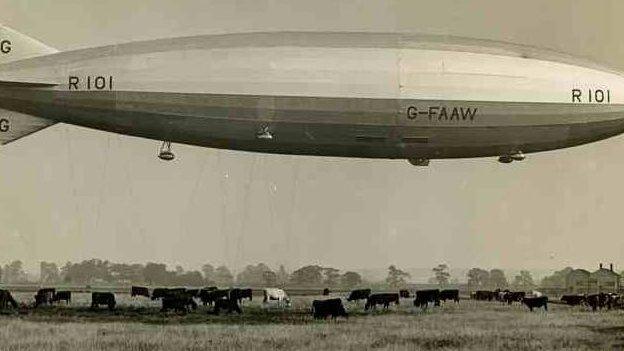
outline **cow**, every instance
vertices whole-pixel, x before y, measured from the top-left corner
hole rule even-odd
[[[186,313],[197,309],[197,304],[194,300],[191,294],[187,292],[171,292],[162,297],[162,305],[161,312],[166,312],[169,310],[173,310],[177,312]]]
[[[586,304],[591,307],[594,312],[598,309],[602,309],[605,308],[610,309],[615,306],[618,299],[620,298],[615,294],[600,293],[596,294],[593,294],[586,296],[585,301]]]
[[[253,290],[249,288],[242,289],[238,288],[230,289],[230,293],[229,298],[238,300],[238,303],[241,304],[243,299],[249,299],[249,301],[253,301]]]
[[[116,304],[115,295],[109,292],[92,292],[92,301],[91,308],[94,309],[98,308],[101,305],[106,305],[110,311],[115,309]]]
[[[152,291],[151,300],[155,300],[160,299],[167,295],[169,293],[169,289],[167,288],[156,288]]]
[[[131,286],[131,297],[141,296],[145,297],[150,298],[149,289],[146,287]]]
[[[56,302],[64,301],[67,305],[68,304],[71,302],[71,292],[69,291],[59,291],[54,294],[53,301]]]
[[[548,297],[546,296],[541,296],[537,297],[524,297],[522,301],[530,310],[532,312],[534,308],[538,308],[543,307],[545,311],[547,311]]]
[[[314,319],[325,319],[330,315],[334,320],[338,317],[343,317],[348,318],[348,314],[346,311],[340,298],[334,298],[336,299],[318,300],[314,300],[312,304],[312,310]]]
[[[503,302],[505,302],[509,305],[510,305],[514,302],[522,302],[522,300],[526,297],[526,293],[524,292],[513,292],[509,291],[508,293],[507,291],[503,297]]]
[[[279,308],[290,307],[291,302],[289,297],[283,289],[275,288],[266,288],[262,290],[264,295],[263,302],[263,307],[268,308]]]
[[[223,299],[229,299],[230,295],[230,290],[228,289],[214,290],[210,291],[204,290],[202,289],[200,292],[199,297],[205,307],[207,305],[212,305],[215,301]]]
[[[399,292],[399,296],[402,298],[410,298],[411,296],[410,292],[407,290],[400,290]]]
[[[351,291],[347,299],[347,301],[354,301],[365,300],[369,297],[371,293],[371,289],[357,289],[359,290],[355,290]]]
[[[399,305],[399,293],[376,293],[369,296],[365,305],[365,310],[368,310],[372,308],[375,309],[377,305],[383,305],[384,309],[389,308],[390,304],[394,302],[397,305]]]
[[[437,289],[433,289],[429,290],[420,290],[416,291],[416,297],[413,302],[414,306],[424,308],[428,307],[428,303],[432,303],[436,306],[440,306],[440,291]]]
[[[455,289],[446,289],[440,291],[439,298],[442,301],[451,300],[457,303],[459,303],[459,290]]]
[[[13,308],[13,309],[17,309],[19,306],[18,304],[9,291],[5,290],[0,290],[0,311],[5,310],[9,308],[9,306]]]
[[[492,301],[493,298],[494,300],[495,292],[483,290],[478,290],[480,291],[476,291],[471,295],[473,299],[481,301]]]
[[[330,290],[329,288],[325,288],[322,293],[323,296],[329,296],[330,294]]]
[[[237,312],[238,314],[242,314],[242,311],[238,303],[238,299],[226,298],[224,299],[218,299],[214,301],[214,307],[213,314],[218,315],[219,315],[221,310],[225,310],[229,314],[233,312]]]
[[[199,296],[200,289],[187,289],[186,292],[191,296],[194,298],[198,298]]]
[[[44,289],[39,289],[34,297],[35,301],[35,308],[41,305],[50,305],[54,302],[54,298],[56,291],[56,289],[52,288],[42,288]]]
[[[564,303],[570,306],[577,306],[582,304],[586,302],[586,297],[583,295],[563,295],[560,300]]]

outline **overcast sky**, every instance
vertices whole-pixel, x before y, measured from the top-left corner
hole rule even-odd
[[[261,261],[290,268],[306,264],[333,265],[342,268],[375,268],[394,263],[402,267],[431,267],[443,261],[454,267],[559,268],[569,265],[593,269],[599,262],[624,264],[623,220],[624,216],[624,137],[618,137],[586,146],[528,156],[525,162],[501,166],[494,158],[433,161],[429,168],[416,168],[403,161],[371,160],[265,155],[174,145],[179,160],[166,164],[155,158],[159,142],[59,125],[0,149],[0,262],[23,258],[31,268],[43,259],[60,263],[95,257],[128,262],[163,261],[193,269],[206,262],[237,267]],[[0,22],[58,49],[67,50],[137,40],[188,35],[263,30],[309,30],[406,31],[494,39],[564,51],[624,71],[624,2],[620,0],[428,1],[248,0],[244,1],[170,0],[136,1],[120,0],[0,0]]]

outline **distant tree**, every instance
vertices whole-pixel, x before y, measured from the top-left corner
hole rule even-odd
[[[406,280],[411,275],[399,269],[394,265],[391,265],[388,269],[388,275],[386,279],[386,283],[391,287],[395,288],[402,287],[406,285]]]
[[[110,266],[110,272],[112,276],[114,281],[119,284],[144,284],[144,266],[141,264],[126,264],[112,263]]]
[[[281,286],[282,287],[286,285],[290,279],[290,274],[288,273],[283,265],[280,265],[279,270],[278,269],[276,280],[277,278],[277,285]]]
[[[10,284],[27,283],[27,277],[26,273],[23,268],[23,263],[19,259],[8,264],[4,268],[4,282]]]
[[[202,271],[204,279],[206,285],[214,285],[215,283],[215,271],[214,267],[210,264],[204,264],[202,267]]]
[[[215,270],[215,279],[214,277],[215,282],[218,286],[227,287],[232,286],[234,282],[234,278],[232,274],[226,266],[222,265]]]
[[[361,275],[355,272],[353,272],[349,271],[349,272],[344,273],[341,278],[341,285],[346,288],[353,288],[361,284],[362,284],[362,279]]]
[[[541,281],[540,286],[546,288],[561,289],[566,287],[566,280],[569,273],[573,271],[573,268],[567,267],[562,270],[554,272],[551,276],[544,277]]]
[[[180,274],[176,272],[176,285],[180,286],[195,287],[199,287],[203,286],[204,278],[201,272],[197,271],[190,271]]]
[[[143,270],[143,276],[146,283],[150,285],[168,285],[169,283],[170,275],[167,271],[167,267],[165,264],[148,262],[145,266]]]
[[[111,263],[108,261],[104,261],[97,259],[91,259],[75,264],[68,262],[61,270],[64,281],[68,283],[81,284],[90,284],[99,282],[112,283],[116,280],[111,273]]]
[[[439,264],[438,266],[433,268],[432,270],[434,274],[435,281],[441,286],[448,285],[450,278],[449,267],[445,264]]]
[[[324,282],[323,280],[324,285],[331,287],[335,287],[339,284],[340,276],[340,270],[334,268],[328,267],[324,268],[323,267]]]
[[[40,262],[40,284],[57,284],[60,280],[60,272],[58,267],[56,263]]]
[[[484,288],[489,284],[489,272],[485,270],[478,268],[471,268],[467,274],[468,282],[469,289]]]
[[[0,282],[3,282],[3,271],[1,266],[0,269]]]
[[[489,273],[489,285],[493,288],[497,288],[502,289],[508,287],[508,282],[506,277],[504,271],[503,271],[499,269],[492,269]]]
[[[515,276],[514,281],[514,286],[526,290],[534,288],[535,286],[532,276],[530,272],[525,270],[521,270],[519,274]]]
[[[278,278],[277,280],[277,275],[275,272],[271,271],[265,271],[263,274],[263,285],[268,287],[272,287],[277,286]]]
[[[323,268],[317,265],[309,265],[301,268],[297,270],[292,273],[290,279],[290,283],[296,286],[320,286],[323,282]]]
[[[256,265],[248,265],[237,275],[236,280],[238,285],[257,286],[257,287],[267,285],[274,286],[276,281],[275,273],[264,263],[260,263]],[[269,280],[269,284],[267,284],[267,279]]]

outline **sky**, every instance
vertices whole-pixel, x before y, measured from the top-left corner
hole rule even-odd
[[[178,160],[166,164],[156,158],[158,142],[59,124],[0,149],[0,263],[20,258],[32,269],[42,260],[62,263],[95,257],[123,262],[159,261],[197,269],[202,263],[225,264],[236,269],[258,262],[295,268],[307,264],[329,265],[345,269],[382,268],[392,264],[407,268],[428,268],[444,262],[454,268],[559,269],[569,266],[593,269],[601,262],[624,266],[624,241],[622,237],[624,194],[624,136],[617,137],[581,147],[529,155],[524,162],[502,165],[493,158],[458,160],[434,160],[428,168],[411,167],[406,161],[267,155],[174,145]],[[280,30],[396,31],[454,35],[511,42],[561,51],[624,71],[623,2],[619,0],[436,1],[308,0],[177,0],[130,1],[124,0],[0,0],[0,22],[58,49],[67,50],[147,39],[216,33]]]

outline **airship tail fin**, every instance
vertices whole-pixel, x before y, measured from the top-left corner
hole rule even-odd
[[[18,32],[6,26],[0,25],[0,64],[6,63],[23,59],[51,54],[58,52],[59,51],[46,45],[36,40]]]
[[[53,125],[57,123],[56,121],[10,111],[6,110],[0,109],[0,145],[7,144],[22,138],[36,132]]]

